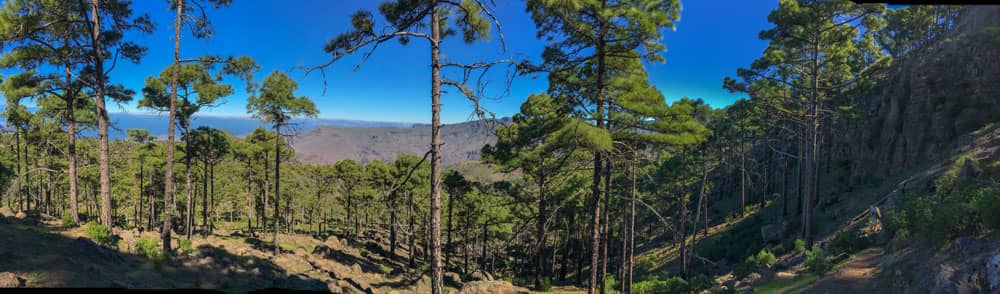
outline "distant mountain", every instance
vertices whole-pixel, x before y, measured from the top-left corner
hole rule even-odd
[[[422,156],[429,150],[431,131],[430,126],[425,124],[415,124],[409,127],[334,127],[324,126],[315,128],[303,133],[291,142],[300,160],[315,163],[332,163],[344,159],[352,159],[363,164],[374,160],[391,161],[401,154],[410,154]],[[484,121],[473,121],[456,124],[443,125],[441,132],[441,138],[444,143],[442,147],[442,160],[444,165],[451,165],[479,159],[481,148],[486,144],[493,144],[496,140],[494,131],[497,125],[509,123],[509,117],[504,119]]]
[[[127,138],[127,129],[145,129],[162,141],[166,139],[168,114],[160,114],[138,113],[110,113],[110,119],[111,125],[109,129],[109,137],[113,140]],[[203,126],[208,126],[226,131],[237,136],[242,137],[250,133],[258,126],[269,128],[270,126],[263,125],[260,121],[249,117],[206,115],[196,115],[192,120],[192,128]],[[297,130],[309,130],[321,126],[365,128],[370,127],[410,127],[415,123],[370,121],[338,119],[320,118],[316,119],[295,119],[292,123]],[[96,128],[89,128],[81,131],[80,136],[92,137],[97,135]],[[0,119],[0,125],[4,125],[5,120]],[[29,108],[33,113],[37,108]],[[0,105],[0,110],[5,106]]]

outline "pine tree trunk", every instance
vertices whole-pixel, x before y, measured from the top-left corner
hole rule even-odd
[[[274,126],[275,130],[275,171],[274,214],[274,223],[273,242],[274,248],[273,255],[277,257],[280,253],[280,245],[278,239],[279,227],[280,195],[280,141],[280,123],[276,121]]]
[[[187,201],[186,204],[186,222],[185,226],[186,232],[186,239],[190,240],[192,236],[193,230],[194,219],[193,215],[194,211],[193,202],[193,188],[191,174],[191,150],[190,127],[190,117],[186,117],[183,122],[185,147],[185,181]]]
[[[68,149],[67,157],[68,163],[68,171],[69,193],[70,205],[74,227],[80,223],[78,214],[77,193],[77,180],[78,182],[77,169],[76,138],[75,103],[76,98],[75,94],[70,94],[66,99],[67,103],[66,107],[67,115],[67,127]],[[67,86],[71,84],[71,73],[68,63],[65,67],[65,78]]]
[[[176,203],[173,176],[174,148],[174,131],[175,127],[178,87],[181,30],[183,15],[184,0],[177,0],[176,5],[174,57],[173,67],[171,81],[171,91],[170,106],[168,122],[168,139],[166,149],[165,174],[165,187],[164,200],[165,202],[163,215],[164,223],[161,229],[161,239],[163,243],[163,252],[172,252],[170,243],[172,227],[171,229],[172,216],[174,212]]]
[[[91,0],[92,41],[95,75],[96,108],[98,121],[98,144],[99,166],[101,210],[101,223],[108,226],[112,226],[111,213],[110,186],[110,174],[108,132],[108,115],[105,104],[104,90],[105,82],[104,68],[103,64],[104,60],[101,42],[101,24],[99,10],[99,0]]]
[[[441,36],[440,27],[440,21],[437,8],[438,4],[437,0],[432,0],[431,25],[432,34],[431,39],[431,57],[432,79],[431,93],[432,103],[432,138],[431,147],[432,151],[431,170],[430,244],[431,254],[430,259],[432,275],[431,284],[432,294],[444,294],[440,239],[441,169],[440,108],[441,80],[441,67],[439,60]]]

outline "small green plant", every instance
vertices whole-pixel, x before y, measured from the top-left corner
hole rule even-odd
[[[379,271],[384,274],[388,274],[392,272],[393,270],[393,268],[383,264],[379,264],[378,267],[379,267]]]
[[[795,239],[794,244],[794,250],[799,253],[802,253],[806,252],[805,244],[804,240],[800,239]]]
[[[809,271],[813,273],[821,275],[827,273],[832,269],[832,265],[828,259],[825,251],[817,246],[814,245],[812,249],[805,252],[806,257],[805,264]]]
[[[983,223],[987,228],[994,229],[1000,229],[1000,190],[993,188],[986,188],[975,191],[973,197],[975,210],[982,219]]]
[[[548,277],[543,277],[539,279],[537,284],[535,288],[536,291],[545,292],[546,292],[550,291],[552,286],[551,281]]]
[[[766,249],[762,249],[756,256],[756,260],[759,267],[765,267],[769,268],[774,265],[777,261],[776,256],[771,252]]]
[[[108,226],[103,225],[96,222],[88,222],[85,227],[86,236],[92,240],[100,244],[107,245],[112,245],[115,241],[115,237]]]
[[[180,239],[178,243],[178,250],[183,254],[188,254],[194,251],[193,245],[191,240],[189,239]]]
[[[604,280],[604,284],[606,285],[605,289],[605,293],[611,293],[615,292],[615,289],[619,289],[619,284],[614,275],[606,275]]]
[[[141,255],[155,262],[163,261],[164,257],[160,249],[158,240],[151,238],[141,237],[136,242],[134,250]]]
[[[675,276],[664,280],[656,279],[645,280],[632,285],[633,293],[640,294],[669,293],[685,293],[690,291],[688,283],[684,279]]]
[[[71,227],[75,226],[72,213],[69,211],[64,211],[61,216],[61,221],[63,226],[66,227]]]

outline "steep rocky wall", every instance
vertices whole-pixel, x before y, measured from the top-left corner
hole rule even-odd
[[[962,142],[961,137],[992,122],[1000,121],[1000,6],[979,6],[969,8],[957,22],[947,37],[937,43],[914,52],[894,62],[891,68],[878,87],[859,101],[867,112],[866,119],[846,128],[851,131],[833,135],[834,144],[830,146],[836,158],[858,158],[850,166],[852,176],[865,178],[892,176],[921,164],[940,161],[952,155],[948,152]]]

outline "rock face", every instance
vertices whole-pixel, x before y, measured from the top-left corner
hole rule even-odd
[[[987,266],[988,277],[989,285],[991,291],[1000,291],[1000,254],[998,254],[988,261]]]
[[[947,159],[952,148],[965,145],[964,135],[1000,119],[1000,86],[995,78],[1000,75],[1000,46],[996,45],[997,32],[986,28],[1000,25],[1000,6],[978,6],[970,8],[957,20],[952,31],[939,42],[920,48],[906,56],[894,61],[885,79],[874,89],[855,98],[859,110],[869,119],[857,121],[842,120],[837,127],[840,131],[833,135],[833,146],[825,146],[831,153],[830,164],[845,165],[857,179],[895,175],[905,169],[925,163]]]
[[[6,272],[2,272],[4,273],[0,273],[0,288],[17,288],[25,286],[25,280],[17,276],[12,273]]]

